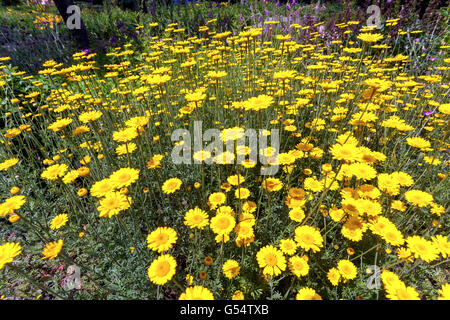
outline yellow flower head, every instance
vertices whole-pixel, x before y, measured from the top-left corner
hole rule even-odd
[[[303,250],[307,251],[311,250],[314,252],[318,252],[323,246],[323,239],[319,231],[313,227],[304,225],[306,226],[300,226],[295,229],[295,240]]]
[[[13,261],[14,258],[22,252],[20,243],[8,242],[0,246],[0,270],[7,264]]]
[[[50,229],[55,230],[59,229],[60,228],[65,225],[68,220],[68,215],[64,213],[62,214],[60,214],[53,218],[50,224]]]
[[[176,272],[176,268],[177,264],[175,259],[170,255],[166,254],[160,256],[152,262],[148,269],[148,276],[151,282],[157,285],[163,285],[172,279]]]
[[[194,287],[189,287],[180,295],[179,300],[214,300],[214,296],[210,290],[204,287],[200,286],[192,286]]]
[[[175,230],[169,227],[159,227],[147,236],[147,243],[149,248],[160,253],[164,252],[172,248],[178,238]]]
[[[256,256],[259,267],[263,269],[263,274],[270,276],[276,276],[286,269],[286,260],[282,252],[276,248],[271,245],[267,245],[259,250]]]
[[[166,180],[163,185],[162,187],[162,191],[167,194],[169,194],[173,193],[178,190],[179,190],[182,184],[182,182],[180,179],[176,178],[171,178],[167,180]]]
[[[45,248],[43,249],[42,254],[45,256],[40,259],[47,259],[52,260],[57,257],[61,250],[63,245],[63,241],[64,240],[60,239],[57,241],[51,242],[46,244]]]

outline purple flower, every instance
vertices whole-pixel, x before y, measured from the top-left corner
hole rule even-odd
[[[265,9],[264,8],[264,13],[268,16],[269,16],[269,12]]]
[[[279,1],[277,1],[276,4],[277,7],[281,6],[280,5]]]
[[[425,111],[421,113],[425,116],[427,116],[432,115],[434,112],[435,111]]]
[[[286,9],[289,10],[290,10],[291,7],[290,6],[288,2],[286,4]]]
[[[88,49],[87,49],[83,51],[85,56],[86,56],[90,53],[92,52]]]
[[[430,61],[434,61],[438,58],[434,57],[430,57],[429,59]]]

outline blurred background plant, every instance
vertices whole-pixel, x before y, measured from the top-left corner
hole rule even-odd
[[[365,24],[369,14],[365,11],[369,5],[379,5],[381,12],[382,31],[388,27],[391,34],[416,30],[426,31],[399,42],[392,38],[392,51],[398,51],[406,46],[413,55],[425,56],[418,61],[415,67],[424,69],[427,59],[435,57],[435,49],[444,37],[448,37],[448,8],[445,1],[437,0],[380,1],[360,0],[318,1],[296,1],[250,0],[222,2],[218,1],[120,0],[87,0],[73,2],[81,8],[82,19],[86,26],[89,36],[89,51],[98,53],[97,60],[101,65],[108,61],[106,54],[110,49],[130,42],[139,49],[147,39],[139,36],[141,26],[157,22],[157,26],[152,29],[151,37],[161,37],[169,24],[174,23],[188,36],[202,36],[201,26],[212,26],[207,32],[218,32],[231,31],[235,34],[250,26],[264,28],[264,32],[269,33],[277,32],[291,35],[294,42],[307,43],[313,33],[317,31],[326,42],[339,41],[345,38],[349,30],[342,27],[348,21],[359,21]],[[52,0],[30,0],[22,1],[1,0],[0,15],[0,56],[11,56],[11,64],[26,72],[36,74],[44,61],[52,59],[58,62],[70,63],[72,54],[79,51],[69,29],[65,26]],[[278,24],[264,24],[268,21],[279,21]],[[395,19],[391,24],[385,22]]]

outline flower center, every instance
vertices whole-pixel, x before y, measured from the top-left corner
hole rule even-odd
[[[218,222],[218,226],[220,229],[224,229],[228,228],[228,227],[230,223],[228,219],[226,218],[220,218]]]
[[[314,240],[312,236],[310,234],[306,234],[302,236],[302,241],[307,244],[312,244]]]
[[[159,277],[163,277],[167,275],[170,270],[170,263],[166,261],[165,261],[158,263],[156,270],[156,275]]]
[[[265,261],[268,266],[275,266],[277,263],[277,259],[275,255],[270,253],[265,256]]]
[[[158,235],[157,239],[156,239],[158,244],[160,245],[164,244],[168,241],[169,237],[169,235],[165,233],[162,233]]]

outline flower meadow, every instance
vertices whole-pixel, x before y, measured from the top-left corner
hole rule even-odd
[[[153,33],[158,23],[139,26],[140,37],[147,39],[143,50],[135,50],[131,44],[118,47],[108,53],[110,64],[98,65],[95,53],[87,51],[74,54],[71,66],[47,60],[38,75],[32,76],[8,66],[8,57],[3,57],[1,74],[0,197],[0,253],[1,293],[3,297],[16,294],[27,299],[214,299],[329,300],[348,299],[433,300],[450,298],[448,267],[450,252],[448,210],[449,198],[448,153],[450,105],[448,98],[449,45],[440,42],[435,59],[429,60],[424,71],[409,66],[421,57],[393,49],[390,43],[411,35],[404,31],[393,34],[364,26],[360,21],[349,21],[338,26],[345,32],[342,40],[323,41],[320,32],[311,32],[296,23],[290,28],[308,35],[308,43],[301,44],[276,29],[278,21],[267,21],[264,28],[246,28],[238,32],[216,32],[214,19],[199,28],[199,36],[187,36],[177,22],[168,25],[160,37]],[[233,147],[219,151],[203,138],[200,149],[191,151],[195,122],[201,122],[203,130],[219,129],[221,141]],[[269,146],[239,145],[246,129],[255,129],[266,139],[279,142]],[[78,286],[70,286],[70,266],[81,271]],[[175,148],[191,161],[179,164],[172,161]],[[174,141],[172,132],[183,128],[187,134]],[[273,175],[261,175],[261,169],[278,166]],[[252,161],[252,152],[268,161]],[[415,36],[427,31],[415,30]]]

